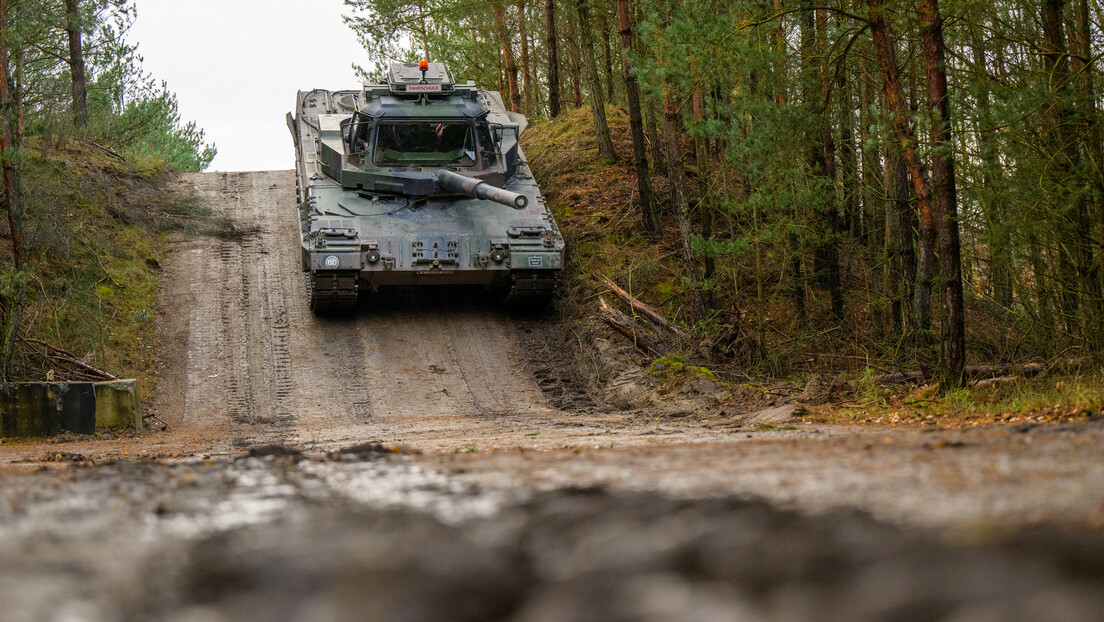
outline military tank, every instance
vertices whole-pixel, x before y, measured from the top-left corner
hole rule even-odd
[[[350,313],[364,294],[389,286],[480,285],[501,294],[502,301],[530,306],[545,304],[554,297],[564,260],[564,240],[530,170],[518,141],[528,124],[522,115],[506,110],[499,93],[479,88],[472,82],[457,84],[443,63],[392,63],[384,81],[355,90],[298,92],[295,113],[286,116],[294,140],[302,262],[310,308],[317,314]]]

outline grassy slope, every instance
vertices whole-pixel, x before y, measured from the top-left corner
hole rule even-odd
[[[577,288],[590,288],[598,274],[608,276],[649,304],[675,319],[684,319],[687,311],[680,273],[672,256],[679,247],[673,222],[665,222],[663,239],[657,244],[648,244],[640,234],[635,177],[630,159],[631,149],[627,117],[623,111],[610,107],[609,120],[620,161],[612,165],[600,162],[597,156],[589,111],[585,108],[569,110],[554,121],[535,125],[522,137],[527,157],[554,214],[568,240],[572,263],[571,283]],[[654,178],[658,204],[662,212],[670,196],[665,177]]]
[[[1012,382],[985,389],[966,389],[940,396],[930,387],[873,387],[865,338],[873,332],[867,307],[872,303],[859,292],[849,302],[850,338],[837,333],[801,334],[794,329],[786,300],[771,300],[766,313],[772,359],[748,366],[746,352],[755,347],[745,337],[727,357],[714,357],[710,364],[730,381],[740,377],[744,392],[769,391],[770,385],[800,385],[819,369],[841,374],[844,390],[835,394],[835,404],[811,408],[811,418],[822,421],[922,426],[1065,421],[1099,414],[1104,406],[1104,371],[1091,365],[1070,368],[1062,374]],[[586,316],[595,314],[596,275],[606,275],[667,316],[685,324],[687,294],[677,259],[677,230],[668,209],[669,190],[665,176],[654,177],[657,200],[664,222],[664,237],[657,245],[645,242],[639,232],[627,115],[610,106],[609,119],[620,161],[611,165],[598,161],[589,109],[569,110],[554,121],[536,124],[522,138],[530,164],[569,243],[571,259],[567,300],[576,314]],[[745,256],[719,258],[718,271],[726,294],[714,319],[698,328],[698,337],[708,344],[712,336],[743,322],[745,331],[752,331],[752,313],[741,311],[755,309],[752,258]],[[971,319],[974,343],[984,343],[977,332],[990,339],[1003,331],[980,317]],[[826,314],[827,300],[823,292],[812,292],[812,314]],[[864,270],[859,255],[844,248],[844,260],[853,255],[850,270]],[[701,353],[700,344],[681,344],[684,354]],[[695,194],[692,157],[684,159],[690,172],[690,193]],[[782,275],[783,267],[766,265],[767,275]],[[793,361],[809,365],[800,370]],[[749,383],[747,374],[758,379]]]
[[[22,334],[64,348],[92,365],[120,377],[138,377],[144,392],[153,389],[147,383],[153,360],[158,273],[170,230],[199,230],[207,225],[209,210],[193,196],[169,188],[170,173],[152,162],[131,162],[87,142],[71,141],[63,146],[28,144],[26,175],[27,200],[23,227],[31,264]],[[52,367],[37,353],[40,348],[25,342],[18,345],[12,374],[18,380],[42,380]],[[0,251],[2,265],[10,266],[10,251],[6,243]],[[54,369],[54,379],[68,379],[64,370]]]

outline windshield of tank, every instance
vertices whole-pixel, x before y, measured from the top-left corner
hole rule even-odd
[[[375,164],[379,166],[472,166],[477,162],[470,123],[462,121],[420,121],[409,121],[380,123],[377,130],[374,153]]]

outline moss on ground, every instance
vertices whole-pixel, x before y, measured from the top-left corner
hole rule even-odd
[[[654,374],[663,376],[682,375],[712,379],[716,379],[716,374],[704,366],[700,366],[692,365],[688,359],[684,356],[678,355],[669,355],[657,359],[649,365],[649,371]]]
[[[194,193],[171,186],[172,173],[155,161],[131,162],[91,143],[71,141],[61,146],[29,143],[26,150],[26,204],[23,227],[29,258],[26,307],[21,335],[40,340],[66,350],[91,365],[121,377],[137,377],[144,394],[149,395],[153,361],[159,273],[171,232],[217,232],[221,225],[210,218],[211,210]],[[66,372],[40,356],[41,348],[24,341],[18,345],[13,364],[13,380],[42,380],[50,372],[55,379],[66,380]],[[10,267],[10,246],[0,244],[0,262]]]

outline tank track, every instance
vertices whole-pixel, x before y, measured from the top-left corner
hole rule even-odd
[[[511,305],[529,307],[546,306],[554,299],[558,289],[558,271],[520,271],[516,270],[511,273],[511,283],[505,298],[505,302]]]
[[[359,275],[355,272],[304,272],[308,305],[313,313],[320,315],[343,313],[350,313],[356,309],[359,292]]]

